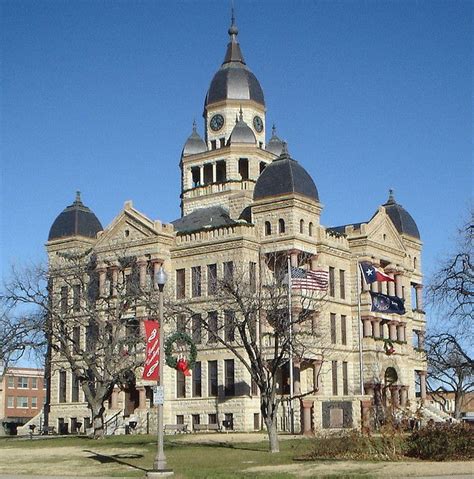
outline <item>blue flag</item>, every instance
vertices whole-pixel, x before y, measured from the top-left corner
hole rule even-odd
[[[373,312],[392,313],[401,315],[405,314],[404,300],[399,298],[395,296],[390,296],[380,293],[370,292],[371,297],[372,301],[372,306],[371,311]]]

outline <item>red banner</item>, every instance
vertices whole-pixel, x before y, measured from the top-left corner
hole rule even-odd
[[[152,321],[148,320],[144,321],[146,336],[146,357],[142,379],[149,380],[158,380],[159,374],[159,363],[160,359],[159,342],[159,325],[157,321]]]

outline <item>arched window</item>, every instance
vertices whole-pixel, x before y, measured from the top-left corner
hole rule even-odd
[[[310,222],[308,228],[309,236],[312,236],[313,234],[313,224],[314,223]]]
[[[265,236],[267,236],[271,235],[271,223],[268,221],[266,221],[265,224]]]
[[[302,218],[300,221],[300,234],[303,234],[304,232],[304,221]]]
[[[413,266],[416,271],[417,268],[417,259],[418,258],[414,257],[413,262]]]
[[[285,221],[283,219],[279,219],[278,223],[279,227],[279,233],[282,234],[280,233],[285,233]]]

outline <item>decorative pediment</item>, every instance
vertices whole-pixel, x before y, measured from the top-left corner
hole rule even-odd
[[[367,224],[366,230],[368,239],[381,245],[396,249],[403,251],[406,249],[399,234],[394,225],[386,213],[384,208],[381,207],[372,219]]]

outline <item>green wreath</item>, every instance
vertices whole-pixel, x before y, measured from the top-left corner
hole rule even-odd
[[[186,358],[188,368],[192,369],[196,361],[197,355],[197,349],[191,337],[185,333],[181,332],[177,332],[172,335],[166,340],[164,353],[165,351],[166,364],[173,369],[177,369],[178,363],[178,358],[173,355],[173,349],[174,343],[179,342],[185,343],[189,346],[190,350],[189,354],[189,358]]]

